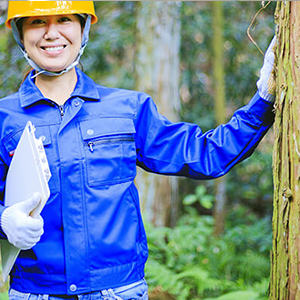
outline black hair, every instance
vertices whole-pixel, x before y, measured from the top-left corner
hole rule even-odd
[[[16,20],[16,25],[19,32],[20,37],[22,40],[23,36],[23,32],[22,29],[23,23],[25,19],[25,17],[23,17]]]
[[[16,20],[16,25],[20,35],[21,40],[23,37],[22,29],[23,23],[26,17],[23,17]],[[85,17],[82,16],[84,15],[76,14],[75,15],[78,19],[80,23],[82,30],[84,29],[86,21]]]
[[[86,18],[79,14],[75,14],[78,18],[80,22],[82,30],[83,29],[84,29],[86,21]]]

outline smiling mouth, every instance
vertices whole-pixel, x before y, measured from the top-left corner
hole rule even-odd
[[[53,52],[62,50],[67,46],[52,46],[50,47],[41,47],[42,49],[48,52]]]

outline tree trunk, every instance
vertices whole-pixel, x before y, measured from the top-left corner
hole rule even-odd
[[[157,104],[160,113],[164,115],[172,121],[178,121],[178,116],[180,108],[179,87],[179,71],[180,29],[181,25],[180,18],[180,14],[181,2],[169,1],[141,1],[138,3],[137,24],[137,36],[136,71],[136,89],[146,92],[152,97]],[[178,179],[175,177],[169,177],[150,174],[139,169],[136,181],[141,197],[143,212],[144,217],[155,225],[174,226],[178,217],[178,209],[179,205],[178,196]]]
[[[216,125],[219,125],[225,123],[225,92],[223,56],[223,5],[222,1],[213,1],[212,4],[213,28],[213,35],[212,39],[213,47],[213,71],[214,92],[215,114]],[[223,234],[225,225],[226,205],[226,177],[220,177],[215,182],[215,201],[213,215],[214,215],[215,225],[214,233],[217,235]]]
[[[299,92],[300,82],[299,60],[300,46],[300,2],[294,1],[279,1],[277,5],[275,16],[278,24],[278,46],[277,53],[278,63],[277,78],[278,82],[277,99],[275,104],[276,112],[274,129],[275,135],[275,141],[273,157],[274,187],[273,239],[273,249],[271,259],[271,270],[270,299],[275,300],[295,300],[300,299],[300,285],[299,281],[300,273],[300,187],[299,183],[300,175],[300,166],[299,162],[300,156],[300,96]]]

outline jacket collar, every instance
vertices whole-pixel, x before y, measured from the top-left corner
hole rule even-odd
[[[70,98],[79,97],[84,100],[99,101],[100,97],[97,87],[94,81],[86,75],[80,70],[76,68],[77,78],[77,82],[74,90],[70,97]],[[49,100],[45,98],[35,84],[34,79],[30,78],[35,74],[33,69],[28,75],[22,84],[19,90],[20,103],[22,108],[29,106],[42,100]]]

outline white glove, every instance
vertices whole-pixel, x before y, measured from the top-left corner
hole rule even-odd
[[[275,99],[276,89],[275,75],[273,71],[274,60],[275,56],[274,51],[274,46],[276,42],[276,36],[274,36],[265,54],[264,61],[264,63],[260,71],[260,77],[257,83],[258,90],[260,97],[270,102],[274,102]]]
[[[40,215],[36,218],[34,218],[29,215],[32,210],[37,207],[39,203],[41,198],[39,193],[34,193],[34,195],[26,201],[15,204],[9,207],[4,210],[1,216],[1,225],[3,230],[7,237],[9,242],[16,247],[22,250],[26,250],[32,248],[40,239],[43,232],[43,220]]]

